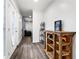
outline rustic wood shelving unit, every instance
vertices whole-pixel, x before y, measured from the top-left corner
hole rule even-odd
[[[44,50],[49,59],[72,59],[72,39],[75,33],[76,32],[56,32],[50,31],[46,31],[45,33],[45,37],[46,41],[45,39],[45,45]]]
[[[55,51],[55,42],[54,37],[53,33],[54,35],[53,31],[48,31],[46,32],[45,33],[45,38],[46,36],[45,40],[46,38],[45,42],[45,46],[44,50],[49,59],[54,59]]]

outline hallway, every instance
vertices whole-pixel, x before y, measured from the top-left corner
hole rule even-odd
[[[69,35],[68,38],[62,38],[65,40],[63,41],[67,41],[68,42],[62,42],[63,40],[58,41],[60,40],[58,39],[63,39],[59,37],[63,36],[61,34],[61,33],[68,32],[76,32],[76,18],[75,16],[76,12],[75,14],[76,9],[75,8],[76,4],[74,3],[77,1],[73,0],[66,0],[68,1],[64,0],[5,0],[4,7],[5,11],[4,9],[4,19],[3,30],[4,34],[3,32],[4,37],[3,35],[4,41],[4,58],[7,59],[49,59],[47,58],[52,59],[56,59],[51,57],[55,57],[59,56],[58,57],[57,59],[76,59],[75,49],[74,49],[76,45],[75,40],[76,40],[74,36],[74,41],[69,40],[69,39]],[[65,58],[61,57],[65,55],[68,56],[70,56],[71,57],[71,55],[72,53],[72,58],[67,58],[63,57]],[[58,32],[60,33],[56,35],[53,33]],[[62,46],[62,45],[68,45],[63,47]],[[73,44],[69,44],[72,42]],[[72,47],[70,47],[70,45],[72,45]],[[69,46],[69,49],[67,49],[68,47]],[[71,53],[70,54],[70,49],[71,51]],[[68,41],[66,40],[67,39],[68,39]],[[64,43],[66,44],[61,44]]]
[[[40,43],[32,43],[31,37],[24,37],[21,42],[17,48],[14,52],[10,59],[47,59],[47,58],[43,50],[43,45]]]

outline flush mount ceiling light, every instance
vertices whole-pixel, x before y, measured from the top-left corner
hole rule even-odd
[[[40,0],[34,0],[34,2],[38,2]]]
[[[33,16],[28,16],[31,18]]]

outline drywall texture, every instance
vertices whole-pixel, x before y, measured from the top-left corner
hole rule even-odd
[[[39,34],[40,24],[43,19],[43,13],[41,11],[33,10],[33,43],[38,42],[39,42]]]
[[[4,24],[5,28],[5,40],[4,38],[5,44],[5,57],[6,59],[10,59],[10,57],[14,51],[16,47],[19,43],[22,37],[22,18],[16,5],[14,1],[15,0],[6,0],[5,3],[5,21],[4,19],[5,23],[4,21],[5,25]]]
[[[77,1],[73,0],[56,0],[50,5],[51,6],[47,8],[45,12],[44,19],[46,23],[46,30],[54,30],[54,21],[58,20],[62,20],[63,22],[63,30],[66,31],[76,31],[76,5],[75,7],[76,3],[75,2]]]

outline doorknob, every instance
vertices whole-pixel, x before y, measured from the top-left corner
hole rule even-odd
[[[8,28],[8,31],[10,31],[10,28]]]
[[[17,31],[16,30],[16,32],[17,32]]]

